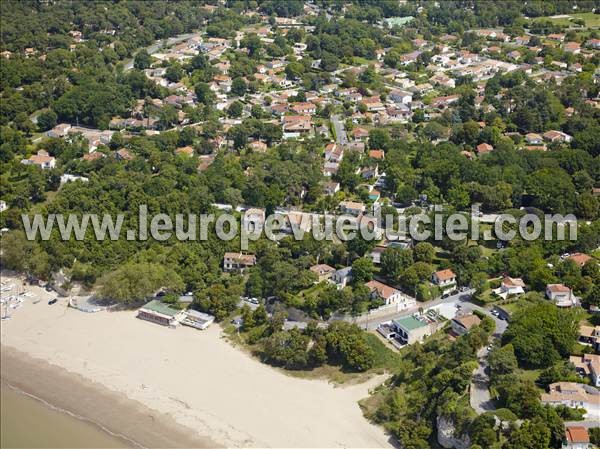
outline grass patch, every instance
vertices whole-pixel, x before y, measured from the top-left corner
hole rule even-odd
[[[542,369],[519,369],[515,372],[519,378],[523,380],[529,380],[535,383],[537,380],[539,376],[542,371]]]
[[[366,336],[368,345],[373,349],[375,356],[372,370],[377,370],[394,371],[398,369],[401,363],[401,358],[400,354],[387,347],[378,337],[378,336],[372,333],[368,333]]]
[[[517,301],[515,302],[500,305],[501,308],[507,311],[511,315],[523,306]]]
[[[568,26],[572,25],[577,26],[572,22],[577,19],[581,19],[585,21],[585,27],[589,28],[598,27],[600,26],[600,15],[595,14],[591,12],[586,12],[584,13],[568,14],[568,17],[557,17],[559,18],[548,16],[540,17],[533,19],[534,22],[549,21],[555,24],[563,26]]]

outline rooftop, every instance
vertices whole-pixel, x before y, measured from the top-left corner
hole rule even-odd
[[[570,426],[566,427],[565,434],[566,440],[570,443],[589,443],[589,436],[588,432],[586,428],[582,426]]]
[[[409,317],[400,318],[392,321],[395,325],[409,331],[424,327],[429,325],[427,323],[418,319],[413,316],[407,316]]]
[[[179,311],[172,308],[166,304],[156,299],[154,299],[144,305],[141,309],[143,309],[172,317],[178,314]]]

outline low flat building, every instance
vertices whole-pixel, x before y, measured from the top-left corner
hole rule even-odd
[[[141,319],[165,326],[176,326],[178,322],[178,318],[181,316],[182,312],[172,308],[168,305],[158,300],[154,299],[147,303],[138,310],[137,318]]]
[[[392,326],[396,332],[396,338],[400,338],[402,342],[410,345],[417,342],[421,342],[433,333],[430,324],[424,319],[421,317],[410,316],[401,318],[392,321]]]
[[[194,310],[186,310],[183,315],[183,317],[181,320],[181,324],[196,328],[197,329],[203,330],[207,328],[214,322],[215,318],[214,316]]]

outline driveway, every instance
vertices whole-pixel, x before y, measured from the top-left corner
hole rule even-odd
[[[477,414],[481,414],[487,411],[495,410],[495,408],[489,392],[489,378],[486,372],[488,365],[487,361],[488,351],[487,347],[484,347],[478,351],[477,355],[479,366],[473,373],[473,374],[470,386],[470,404]]]

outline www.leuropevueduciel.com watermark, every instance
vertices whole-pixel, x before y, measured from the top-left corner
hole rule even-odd
[[[241,249],[246,250],[250,241],[256,241],[263,235],[271,241],[279,241],[288,236],[300,241],[309,233],[316,241],[325,240],[351,241],[359,236],[367,241],[396,240],[401,236],[409,237],[415,241],[435,240],[440,241],[446,238],[455,241],[469,239],[474,241],[495,239],[503,241],[513,240],[518,234],[522,239],[530,241],[542,238],[546,240],[577,240],[577,220],[574,215],[546,214],[543,218],[534,214],[526,214],[518,218],[510,214],[497,214],[492,223],[483,230],[480,224],[478,207],[473,206],[470,217],[464,213],[444,214],[442,206],[434,206],[430,214],[422,213],[411,215],[381,215],[380,208],[372,214],[344,214],[340,215],[296,212],[280,212],[266,216],[261,209],[249,209],[239,215],[226,212],[215,214],[177,214],[173,217],[163,213],[149,215],[147,205],[140,205],[134,228],[123,229],[126,214],[75,214],[21,215],[25,233],[29,240],[50,240],[53,229],[57,228],[61,239],[65,241],[73,239],[81,241],[91,237],[99,241],[124,239],[165,241],[174,237],[181,241],[208,240],[209,232],[214,232],[218,238],[224,241],[231,241],[239,235]],[[90,225],[93,233],[88,232]],[[565,231],[568,226],[568,238]]]

